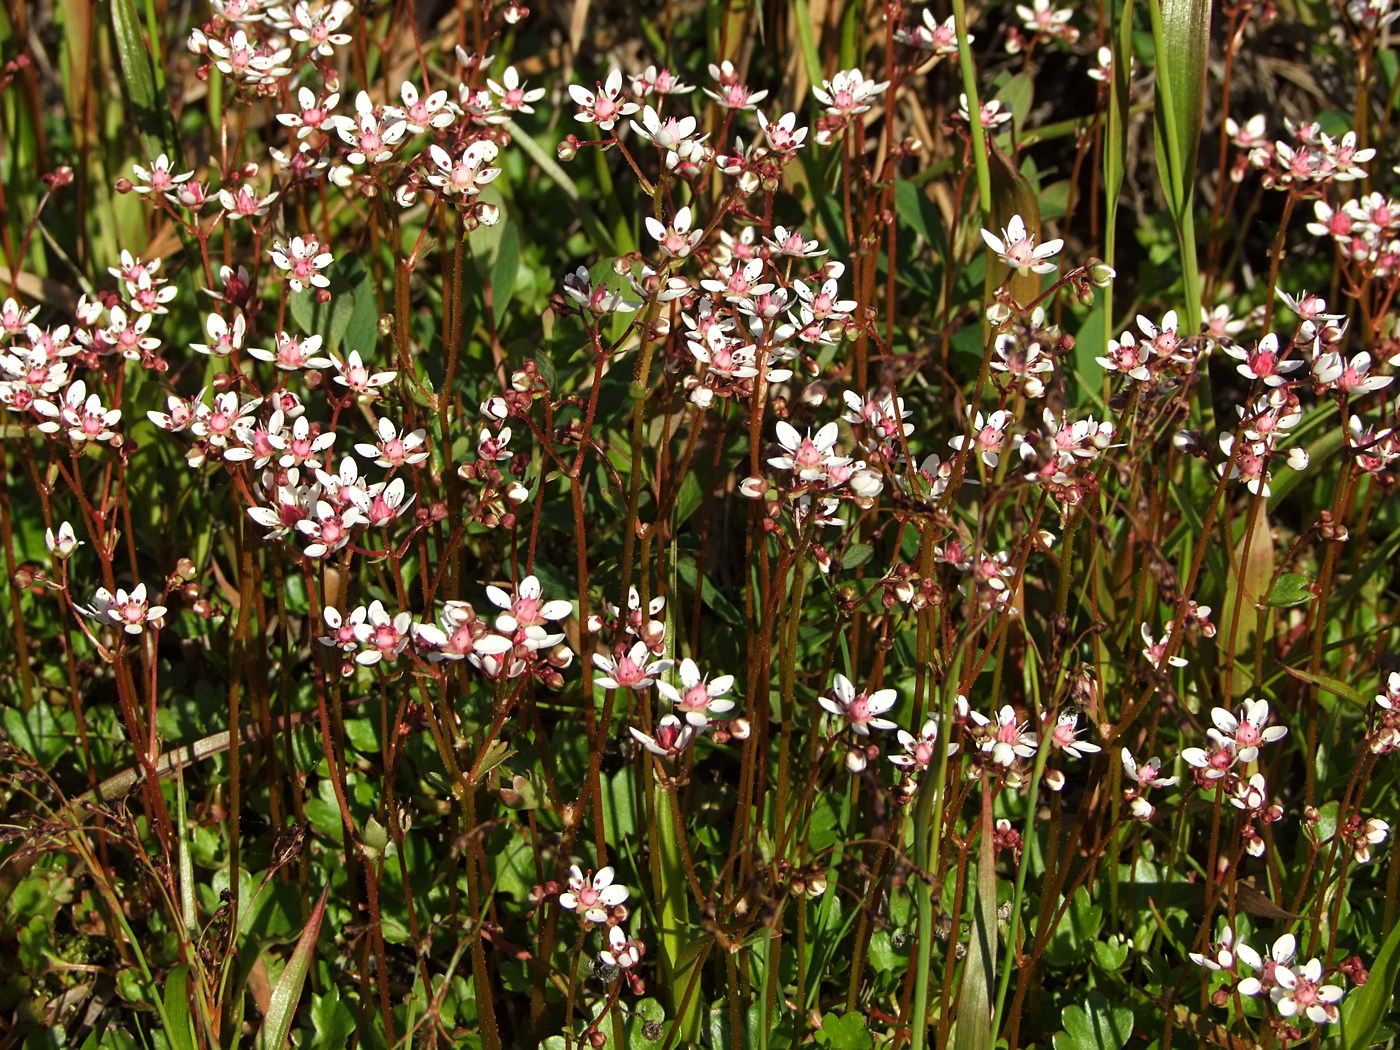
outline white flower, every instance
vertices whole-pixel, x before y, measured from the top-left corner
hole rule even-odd
[[[662,149],[676,150],[693,136],[697,125],[696,118],[692,116],[661,118],[655,109],[648,105],[642,109],[642,125],[633,120],[629,123],[639,136],[649,140]]]
[[[525,89],[523,81],[514,66],[508,66],[502,75],[500,83],[488,78],[487,83],[489,90],[499,97],[499,102],[502,110],[531,114],[535,112],[531,104],[543,98],[547,91],[543,88]]]
[[[569,85],[569,93],[581,111],[575,114],[575,120],[586,123],[595,123],[603,131],[610,131],[621,117],[637,112],[640,107],[637,103],[623,100],[622,73],[614,67],[603,84],[596,85],[597,91],[591,92],[579,85]]]
[[[661,717],[654,737],[646,734],[634,727],[629,727],[629,733],[639,744],[658,757],[668,758],[675,757],[691,744],[697,734],[696,728],[680,720],[673,713]]]
[[[1174,776],[1164,777],[1159,775],[1162,762],[1161,758],[1154,757],[1147,762],[1139,765],[1126,747],[1120,753],[1126,776],[1144,788],[1153,787],[1169,787],[1175,785],[1179,778]]]
[[[605,965],[615,967],[621,970],[633,969],[639,962],[644,950],[642,943],[637,938],[628,938],[618,924],[608,927],[609,948],[599,953],[599,958]]]
[[[723,675],[709,682],[701,677],[697,665],[688,657],[681,661],[678,671],[682,689],[678,689],[665,681],[657,680],[656,685],[659,693],[677,707],[688,723],[698,729],[702,729],[709,724],[710,716],[724,714],[734,707],[734,702],[721,698],[733,687],[734,677],[730,675]]]
[[[139,583],[128,592],[119,588],[114,595],[105,588],[99,588],[90,607],[78,607],[78,611],[93,619],[104,620],[121,627],[127,634],[140,635],[147,623],[157,623],[168,611],[162,606],[149,604],[144,583]]]
[[[1265,726],[1269,718],[1269,706],[1266,700],[1246,699],[1235,714],[1218,707],[1211,709],[1211,720],[1221,733],[1234,739],[1239,762],[1249,763],[1257,759],[1259,743],[1273,742],[1283,738],[1289,732],[1285,726]]]
[[[572,603],[566,600],[541,601],[542,587],[536,575],[528,575],[519,582],[514,596],[496,586],[486,586],[487,598],[496,606],[506,611],[497,616],[495,630],[508,635],[529,626],[543,626],[546,622],[563,620],[573,612]]]
[[[60,560],[65,560],[73,554],[77,546],[82,545],[82,541],[77,540],[72,526],[69,522],[65,521],[60,523],[56,533],[52,528],[46,528],[45,537],[46,546],[50,553]]]
[[[657,676],[672,667],[673,661],[666,659],[651,661],[647,643],[638,640],[630,648],[618,654],[615,658],[599,653],[593,654],[592,661],[595,667],[604,673],[595,678],[595,683],[605,689],[617,689],[628,688],[638,692],[655,684]]]
[[[284,246],[278,241],[269,252],[274,265],[288,274],[289,284],[293,292],[300,292],[309,285],[322,288],[329,287],[329,279],[322,271],[332,263],[333,255],[329,252],[323,252],[318,240],[313,236],[299,237],[293,237],[288,246]]]
[[[669,257],[682,258],[688,255],[704,235],[703,229],[691,230],[692,215],[690,208],[686,206],[679,209],[669,225],[664,225],[658,220],[650,215],[645,218],[646,229],[658,243],[662,252]]]
[[[786,454],[769,458],[768,464],[778,469],[793,471],[799,480],[810,482],[824,480],[831,468],[847,466],[851,461],[848,457],[835,456],[834,445],[839,432],[836,422],[827,423],[813,436],[809,430],[805,437],[790,424],[781,420],[776,423],[777,437]]]
[[[628,887],[614,883],[614,869],[609,866],[601,868],[596,874],[590,871],[586,877],[577,865],[571,865],[568,883],[569,889],[559,895],[559,905],[569,910],[578,911],[590,922],[601,923],[607,921],[609,909],[626,901],[629,896]]]
[[[1063,239],[1053,239],[1036,246],[1033,235],[1027,232],[1024,221],[1020,215],[1015,214],[999,238],[985,228],[980,231],[984,242],[1005,263],[1023,276],[1031,272],[1043,274],[1052,272],[1058,267],[1049,260],[1063,248]]]
[[[447,195],[475,196],[481,187],[494,180],[500,173],[500,169],[485,166],[495,159],[500,151],[491,140],[480,139],[472,142],[455,161],[446,151],[436,144],[430,146],[428,152],[435,169],[427,175],[427,181]]]
[[[1074,710],[1067,710],[1060,715],[1049,740],[1054,747],[1061,749],[1074,758],[1080,758],[1087,754],[1100,752],[1102,747],[1093,743],[1076,739],[1076,729],[1078,718],[1078,712]]]
[[[853,732],[862,736],[868,736],[871,729],[888,731],[899,728],[895,723],[880,716],[891,709],[897,700],[897,692],[892,689],[882,689],[870,694],[857,693],[852,683],[844,675],[837,673],[834,677],[830,696],[824,694],[817,699],[823,709],[844,719]]]
[[[1035,755],[1037,747],[1037,736],[1026,728],[1026,724],[1017,722],[1014,708],[1004,704],[997,713],[996,725],[993,730],[991,720],[978,712],[969,712],[969,718],[981,731],[978,746],[981,751],[989,754],[993,763],[1006,767],[1011,766],[1018,758],[1029,758]]]

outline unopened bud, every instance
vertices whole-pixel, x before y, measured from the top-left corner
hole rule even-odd
[[[556,146],[556,153],[557,157],[560,161],[567,162],[572,161],[577,156],[579,145],[577,136],[570,134]]]
[[[1114,268],[1104,263],[1096,263],[1090,267],[1090,280],[1096,287],[1107,288],[1116,277],[1116,272]]]
[[[746,498],[753,499],[761,499],[767,491],[767,479],[758,475],[753,475],[744,479],[739,486],[740,494]]]

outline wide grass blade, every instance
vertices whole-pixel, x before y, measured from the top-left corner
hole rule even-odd
[[[1154,132],[1159,176],[1179,237],[1188,323],[1194,325],[1200,318],[1200,292],[1195,247],[1194,219],[1192,210],[1195,168],[1203,117],[1211,12],[1208,0],[1149,0],[1156,57],[1157,73]]]
[[[312,960],[324,915],[326,901],[331,887],[327,885],[313,909],[288,963],[274,988],[269,1009],[256,1041],[257,1050],[280,1050],[287,1045],[291,1025]]]

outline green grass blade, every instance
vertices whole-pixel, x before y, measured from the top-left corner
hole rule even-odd
[[[313,957],[331,886],[327,885],[313,909],[289,961],[272,993],[270,1006],[256,1041],[257,1050],[280,1050],[287,1045],[292,1022]]]
[[[824,79],[820,57],[816,45],[810,11],[809,0],[793,0],[793,13],[804,64],[810,84],[820,85]]]
[[[112,23],[115,43],[128,99],[135,116],[146,151],[152,157],[168,151],[162,114],[165,107],[160,102],[151,53],[143,34],[140,17],[133,0],[112,0]]]
[[[1204,0],[1150,0],[1150,9],[1157,66],[1154,132],[1159,175],[1177,230],[1180,244],[1188,328],[1194,326],[1200,319],[1200,297],[1193,214],[1193,179],[1203,117],[1205,78],[1210,25],[1210,4]]]
[[[994,1039],[991,992],[996,980],[997,952],[997,895],[990,791],[984,778],[983,801],[972,923],[957,1009],[958,1021],[954,1044],[955,1050],[990,1050]]]
[[[172,1050],[196,1050],[192,1019],[189,1007],[189,983],[190,967],[184,963],[173,968],[167,977],[164,989],[165,1023],[166,1036]]]

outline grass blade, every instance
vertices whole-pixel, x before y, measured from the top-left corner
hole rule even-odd
[[[280,1050],[287,1045],[292,1020],[313,958],[330,886],[327,885],[313,909],[288,963],[273,990],[270,1007],[259,1032],[256,1044],[257,1050]]]
[[[181,963],[171,970],[166,980],[164,991],[165,1018],[166,1034],[172,1050],[196,1050],[196,1046],[189,1004],[189,985],[190,967]]]
[[[1397,979],[1400,974],[1400,922],[1392,926],[1369,972],[1367,983],[1349,995],[1342,1008],[1343,1043],[1347,1050],[1364,1050],[1371,1045],[1384,1018],[1393,1015],[1390,1010]]]

